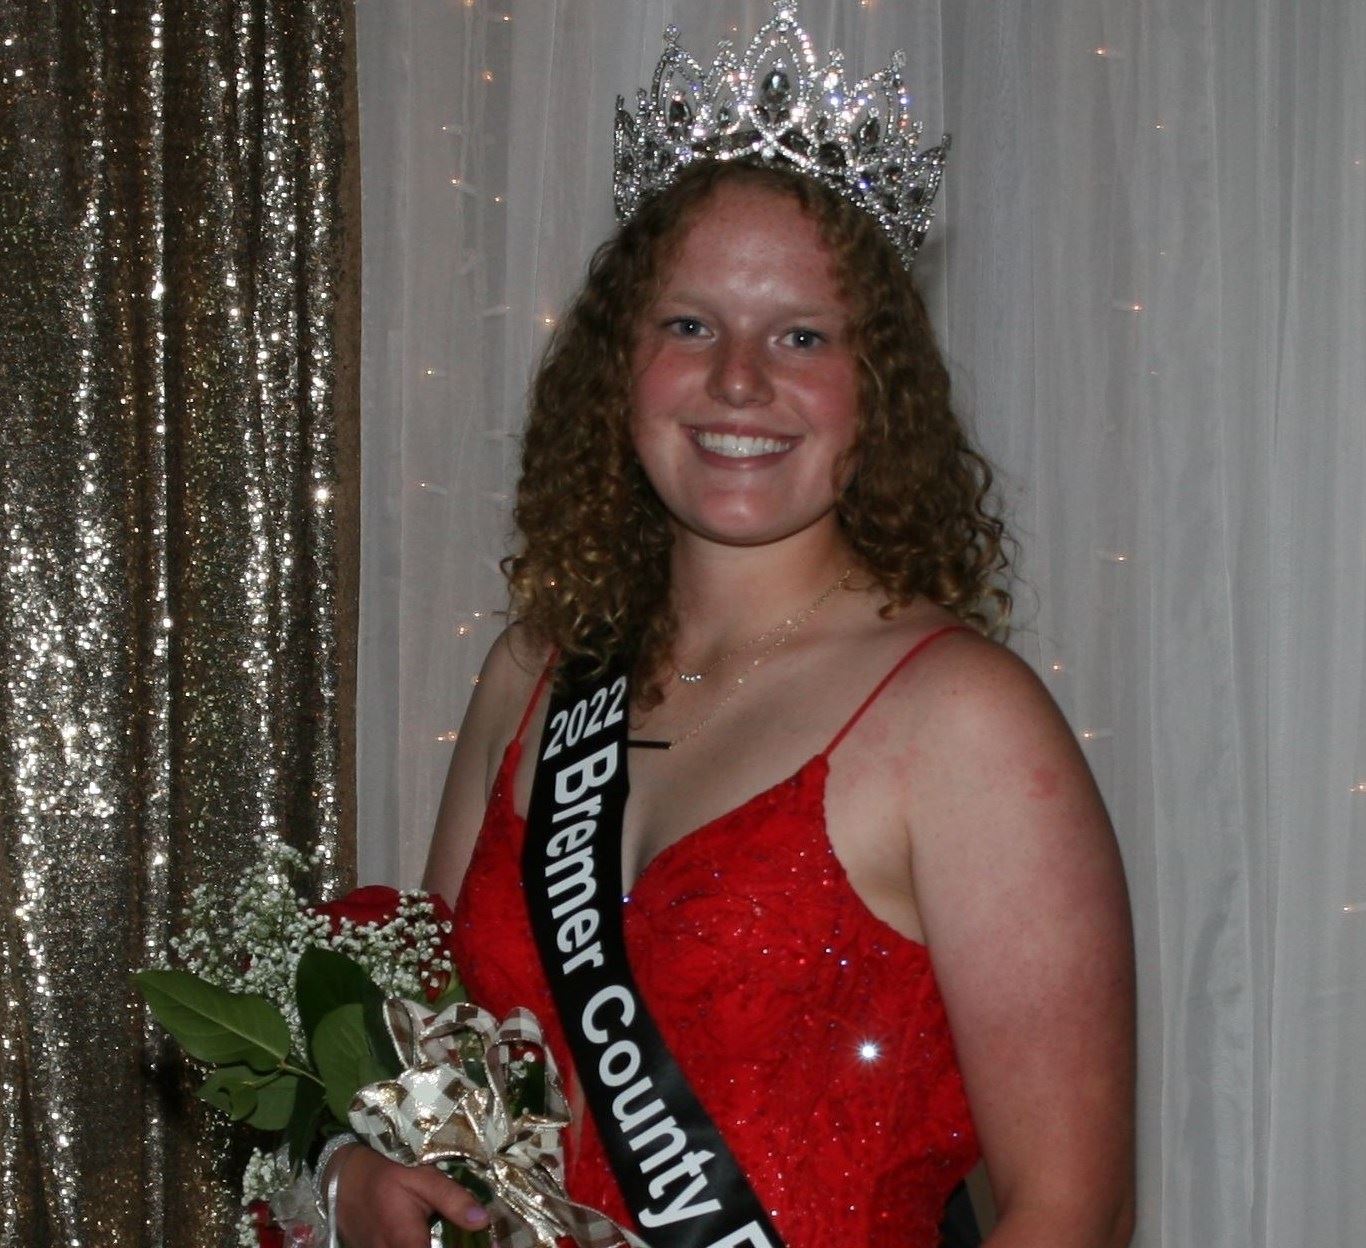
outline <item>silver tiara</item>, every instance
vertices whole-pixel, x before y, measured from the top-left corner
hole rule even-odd
[[[909,119],[910,96],[903,83],[904,55],[898,50],[888,67],[849,87],[844,81],[842,53],[833,49],[825,66],[818,69],[812,41],[799,24],[793,0],[776,0],[773,17],[759,29],[739,60],[729,39],[721,42],[708,72],[679,46],[677,26],[666,27],[665,46],[649,91],[640,89],[634,118],[618,96],[614,137],[614,200],[618,221],[627,222],[647,198],[670,185],[692,161],[751,158],[792,166],[839,193],[875,218],[908,269],[926,234],[949,146],[947,134],[938,147],[919,148],[922,125]]]

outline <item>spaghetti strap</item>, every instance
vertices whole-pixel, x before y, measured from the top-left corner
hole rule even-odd
[[[556,665],[558,658],[558,651],[553,651],[538,678],[519,722],[513,741],[520,747],[523,736],[550,676]]]
[[[966,625],[957,624],[943,626],[922,638],[904,655],[900,658],[853,713],[822,753],[821,757],[828,757],[837,747],[883,690],[912,659],[931,643],[946,634],[961,631],[972,631]]]

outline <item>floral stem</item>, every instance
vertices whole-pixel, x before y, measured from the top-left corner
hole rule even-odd
[[[286,1061],[282,1061],[279,1068],[282,1073],[292,1074],[301,1078],[305,1078],[325,1089],[326,1085],[324,1081],[312,1072],[304,1068],[293,1066]]]

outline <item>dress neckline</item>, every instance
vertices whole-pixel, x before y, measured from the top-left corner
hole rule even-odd
[[[727,810],[692,829],[657,852],[640,870],[634,883],[623,900],[633,900],[646,880],[657,874],[656,867],[671,861],[707,839],[718,828],[741,816],[785,788],[798,786],[811,772],[819,776],[820,843],[845,891],[866,919],[895,943],[928,960],[929,948],[924,942],[904,934],[872,911],[854,887],[829,838],[825,807],[825,793],[829,770],[829,749],[813,754],[794,771]],[[506,745],[490,794],[489,805],[501,804],[523,834],[527,817],[516,810],[513,800],[513,778],[522,753],[522,741],[516,736]]]

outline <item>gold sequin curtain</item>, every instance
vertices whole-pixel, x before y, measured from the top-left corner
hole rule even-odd
[[[5,1248],[231,1244],[241,1146],[185,1093],[190,1080],[130,991],[129,971],[158,959],[191,887],[236,879],[264,834],[325,851],[318,889],[349,884],[353,865],[346,758],[354,570],[356,308],[353,51],[348,0],[8,0],[0,9],[0,545],[0,751],[0,1244]]]

